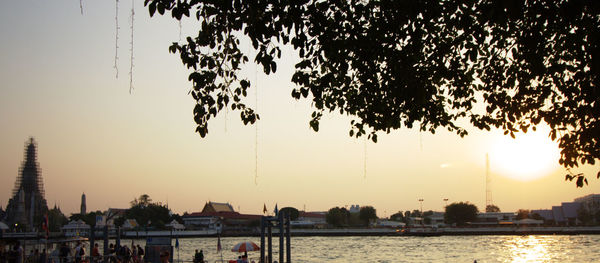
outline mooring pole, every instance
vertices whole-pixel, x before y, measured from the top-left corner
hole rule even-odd
[[[103,252],[104,258],[103,256],[103,261],[107,261],[108,260],[108,256],[110,252],[109,247],[109,234],[108,225],[105,225],[104,227],[104,231],[103,235],[104,241],[103,245],[104,249]]]
[[[290,215],[288,212],[286,215],[286,239],[286,261],[287,263],[291,263],[291,236],[290,229],[291,231],[290,220]]]
[[[261,218],[261,234],[260,257],[260,263],[265,263],[265,223],[265,218],[263,215]]]
[[[117,232],[116,241],[115,246],[118,248],[120,248],[121,244],[121,231],[120,227],[118,227],[116,228]]]
[[[96,229],[95,225],[90,227],[91,230],[90,235],[90,243],[89,254],[86,256],[89,256],[89,262],[92,262],[91,253],[94,247],[95,239],[95,229]]]
[[[268,263],[272,263],[272,225],[270,221],[268,221],[268,226],[267,224],[268,230],[267,228],[268,232],[268,257],[267,261]]]
[[[284,261],[284,252],[285,254],[284,239],[284,214],[286,213],[279,213],[278,217],[279,231],[279,262],[283,263]]]

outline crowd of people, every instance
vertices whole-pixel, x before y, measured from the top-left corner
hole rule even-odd
[[[86,251],[86,247],[84,243],[78,241],[74,248],[69,247],[66,243],[62,243],[55,248],[49,255],[46,250],[33,249],[27,255],[18,240],[12,247],[0,246],[0,263],[102,263],[140,263],[144,262],[144,249],[139,245],[132,244],[130,248],[126,245],[118,246],[110,243],[108,255],[105,257],[101,254],[97,242],[93,246],[90,255]]]
[[[144,262],[145,250],[139,245],[130,244],[132,246],[110,244],[107,253],[106,257],[101,254],[97,243],[95,242],[89,255],[86,249],[85,243],[77,242],[74,248],[69,247],[66,243],[62,243],[56,247],[51,253],[47,253],[46,249],[33,249],[27,255],[18,240],[10,247],[0,245],[0,263],[140,263]],[[193,259],[193,263],[205,263],[203,250],[196,250]],[[170,258],[170,253],[167,251],[161,251],[160,256],[161,262],[168,263]],[[239,256],[237,260],[231,260],[228,262],[237,263],[249,263],[246,252],[243,256]]]
[[[196,248],[193,260],[193,263],[204,263],[204,257],[203,250],[198,251]]]
[[[0,263],[47,263],[47,253],[45,248],[41,251],[38,249],[31,250],[28,256],[25,256],[25,251],[21,245],[18,240],[10,249],[5,250],[5,246],[0,246]]]
[[[109,263],[139,263],[144,261],[144,250],[139,244],[135,246],[132,242],[131,248],[126,245],[120,246],[115,245],[111,244],[109,246]]]

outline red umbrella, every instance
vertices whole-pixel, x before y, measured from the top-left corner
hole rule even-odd
[[[249,241],[245,241],[247,242],[241,242],[237,244],[233,247],[231,251],[234,252],[239,252],[256,251],[260,250],[260,247],[253,242]]]

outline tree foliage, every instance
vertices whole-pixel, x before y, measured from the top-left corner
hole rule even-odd
[[[423,223],[427,225],[430,225],[432,222],[432,217],[434,214],[435,213],[431,210],[430,210],[423,212],[423,216],[422,214],[423,219]]]
[[[376,214],[376,209],[372,206],[362,206],[364,207],[360,207],[359,214],[359,218],[362,223],[363,224],[368,226],[370,222],[375,220],[378,218]]]
[[[173,218],[168,207],[163,205],[159,203],[152,203],[148,195],[143,195],[138,199],[136,199],[131,202],[132,206],[127,210],[125,214],[125,218],[130,219],[135,219],[140,227],[151,227],[161,229],[165,228],[165,224],[169,223]]]
[[[293,207],[285,207],[280,209],[279,213],[288,213],[290,216],[290,220],[295,220],[299,217],[299,213],[298,209],[297,209]]]
[[[53,209],[49,209],[48,212],[48,223],[49,231],[52,232],[60,232],[62,226],[68,223],[68,221],[67,217],[63,214],[61,210],[55,206]]]
[[[524,209],[519,209],[517,212],[516,219],[519,220],[526,219],[530,217],[530,210]]]
[[[547,220],[538,213],[531,213],[530,212],[529,217],[533,219],[538,220],[546,221]]]
[[[400,211],[396,213],[391,215],[390,218],[390,220],[395,221],[401,222],[405,222],[405,217],[403,212],[401,211]]]
[[[87,225],[94,226],[96,225],[96,216],[102,216],[103,214],[103,212],[102,212],[98,210],[98,211],[88,213],[84,215],[78,213],[76,214],[72,214],[69,219],[70,220],[80,220],[84,221]]]
[[[134,198],[134,200],[130,202],[130,203],[132,207],[135,206],[139,205],[146,206],[152,203],[152,199],[150,198],[148,194],[143,194],[138,198]]]
[[[461,202],[457,203],[453,203],[447,206],[446,207],[444,217],[446,223],[451,224],[464,225],[468,222],[475,221],[477,217],[478,209],[475,205],[468,202]]]
[[[117,217],[114,221],[115,226],[116,226],[120,227],[124,225],[126,218],[127,217]]]
[[[410,211],[410,216],[413,217],[422,217],[422,212],[419,210],[416,209],[414,210],[411,212]]]
[[[336,227],[347,226],[350,215],[349,211],[345,208],[336,207],[329,209],[326,215],[326,221],[327,223]]]
[[[501,212],[500,208],[498,206],[491,204],[492,205],[487,205],[485,211],[486,212]]]
[[[292,45],[300,58],[291,81],[298,86],[290,93],[295,99],[310,98],[315,109],[309,124],[316,132],[324,112],[336,112],[353,116],[349,136],[368,136],[376,143],[377,133],[407,127],[433,132],[443,128],[462,136],[468,134],[463,120],[480,129],[499,128],[514,137],[515,133],[528,131],[544,121],[551,128],[550,139],[558,141],[561,152],[560,163],[568,169],[583,164],[594,164],[600,157],[600,2],[576,0],[554,1],[501,1],[481,0],[459,1],[393,1],[361,0],[337,1],[258,1],[144,0],[151,15],[169,12],[177,20],[194,15],[199,24],[199,33],[169,47],[170,52],[179,54],[183,64],[194,71],[188,77],[193,83],[192,96],[196,102],[194,117],[198,133],[203,137],[207,134],[209,120],[227,107],[239,111],[244,124],[253,123],[260,117],[243,102],[252,83],[246,79],[238,79],[239,67],[250,60],[239,48],[241,38],[247,38],[258,54],[252,59],[268,74],[276,71],[283,45]],[[565,176],[581,187],[587,180],[580,174]]]

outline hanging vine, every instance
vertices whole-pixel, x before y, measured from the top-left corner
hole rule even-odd
[[[182,30],[182,25],[181,20],[178,21],[179,23],[178,22],[179,26],[179,42],[181,42]]]
[[[118,75],[119,71],[118,68],[118,41],[119,37],[118,34],[119,30],[118,11],[119,0],[115,0],[115,49],[114,64],[114,68],[116,72],[116,77],[118,80]]]
[[[129,91],[130,95],[133,89],[133,77],[134,57],[134,17],[135,13],[134,8],[134,0],[132,0],[132,5],[131,9],[130,22],[131,22],[130,27],[131,32],[130,51],[130,69],[129,73],[130,79],[130,85]]]
[[[258,123],[259,122],[255,123],[255,175],[254,179],[255,181],[255,185],[258,185],[258,157],[259,159],[258,150],[258,141],[259,127]],[[258,87],[257,83],[258,83],[257,79],[258,71],[258,67],[255,66],[255,70],[254,81],[255,85],[257,85],[255,89],[255,110],[258,111]]]
[[[365,136],[364,143],[364,161],[363,165],[364,173],[364,179],[366,179],[367,175],[367,139]]]

